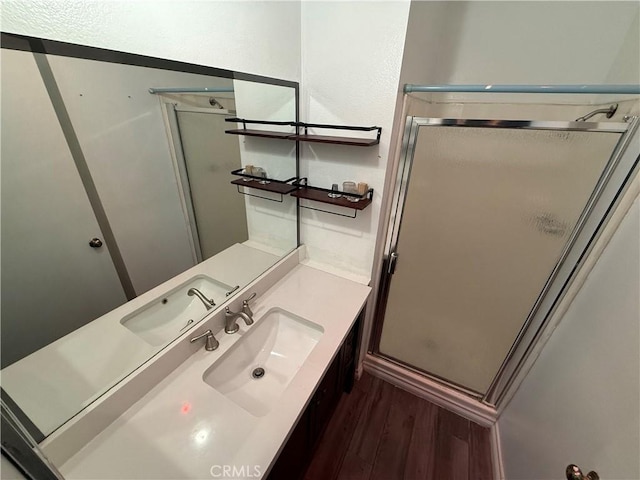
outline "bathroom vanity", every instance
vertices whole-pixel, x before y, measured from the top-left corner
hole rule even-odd
[[[251,301],[254,323],[248,326],[238,318],[239,331],[234,334],[224,334],[224,311],[217,311],[175,340],[163,351],[84,412],[46,439],[41,446],[66,478],[210,478],[227,471],[240,478],[296,478],[303,473],[315,445],[334,409],[342,391],[351,389],[355,367],[355,356],[360,324],[358,320],[370,291],[368,287],[299,263],[304,251],[302,246],[250,284],[226,304],[234,313],[242,310],[242,300],[256,292],[256,298]],[[190,343],[190,339],[210,329],[220,344],[215,351],[205,351],[204,340]],[[137,391],[142,394],[137,401],[127,402],[125,396],[135,400]],[[103,426],[102,419],[110,416],[114,420]]]
[[[355,380],[356,352],[363,315],[362,312],[349,332],[347,336],[319,384],[286,443],[283,447],[277,459],[272,465],[268,478],[272,480],[284,479],[291,480],[297,479],[302,477],[325,428],[332,415],[343,392],[350,393]]]

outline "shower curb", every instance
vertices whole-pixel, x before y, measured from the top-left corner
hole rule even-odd
[[[493,427],[497,420],[498,414],[495,408],[446,386],[440,384],[430,379],[401,367],[387,360],[367,354],[364,361],[364,370],[390,383],[419,397],[427,400],[443,408],[461,416],[483,427]]]

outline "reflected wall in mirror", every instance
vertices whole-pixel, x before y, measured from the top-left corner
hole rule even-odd
[[[231,116],[297,121],[297,83],[147,57],[2,34],[1,200],[2,210],[2,390],[36,427],[35,437],[46,436],[207,315],[298,245],[297,204],[291,197],[263,198],[239,194],[250,190],[231,185],[232,171],[248,166],[259,167],[275,180],[297,176],[296,144],[226,135],[224,131],[235,126],[223,120]],[[196,287],[216,306],[209,309],[197,296],[186,293]]]

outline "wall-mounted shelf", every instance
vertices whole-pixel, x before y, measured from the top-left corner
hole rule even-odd
[[[347,215],[317,208],[301,205],[299,207],[322,212],[352,218],[356,218],[358,211],[362,211],[372,203],[373,189],[369,189],[365,194],[361,195],[311,186],[307,184],[307,178],[303,178],[293,182],[293,186],[297,186],[297,190],[291,192],[291,195],[300,199],[304,199],[350,209],[354,211],[354,215]],[[341,196],[337,198],[330,197],[329,194],[340,194]],[[348,199],[357,199],[356,202]]]
[[[315,124],[300,122],[274,122],[258,120],[252,120],[237,118],[228,118],[224,121],[231,122],[242,123],[243,129],[238,129],[226,130],[225,133],[240,135],[253,136],[268,138],[283,139],[295,141],[325,143],[332,144],[356,146],[371,146],[379,143],[382,127],[368,127],[337,125]],[[376,131],[376,138],[349,137],[331,136],[326,135],[308,134],[308,128],[335,130],[364,131]],[[296,128],[297,133],[290,133],[251,129],[247,129],[247,124],[276,125],[280,125],[291,126]],[[304,129],[301,133],[299,129]]]
[[[230,183],[237,186],[238,193],[281,203],[283,200],[283,196],[288,194],[296,190],[299,187],[290,183],[297,179],[297,177],[293,177],[286,180],[278,180],[251,175],[243,173],[243,169],[238,169],[231,172],[234,175],[243,177],[231,181]],[[280,195],[280,200],[258,195],[248,193],[241,190],[240,187],[248,188],[275,193]]]
[[[379,143],[379,136],[375,139],[369,139],[350,137],[322,136],[324,135],[310,135],[307,134],[303,135],[293,135],[287,139],[307,142],[311,142],[358,146],[371,146]]]
[[[230,134],[249,136],[268,138],[285,139],[289,139],[292,135],[291,133],[279,132],[262,130],[242,129],[233,129],[231,130],[226,130],[225,133]]]

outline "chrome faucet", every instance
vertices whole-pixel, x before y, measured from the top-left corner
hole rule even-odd
[[[225,333],[230,334],[236,333],[239,329],[239,327],[235,320],[238,318],[242,318],[246,325],[252,325],[254,322],[253,317],[253,313],[249,307],[248,302],[257,296],[255,292],[252,295],[243,301],[243,306],[242,311],[238,312],[232,312],[229,307],[225,307]]]
[[[215,303],[213,299],[207,299],[203,293],[199,290],[196,288],[192,287],[186,292],[190,296],[195,296],[200,299],[205,306],[207,310],[208,310],[212,309],[215,305]]]
[[[215,337],[210,329],[199,335],[190,339],[190,343],[194,343],[202,338],[206,338],[205,349],[208,351],[212,351],[218,349],[219,343]]]

